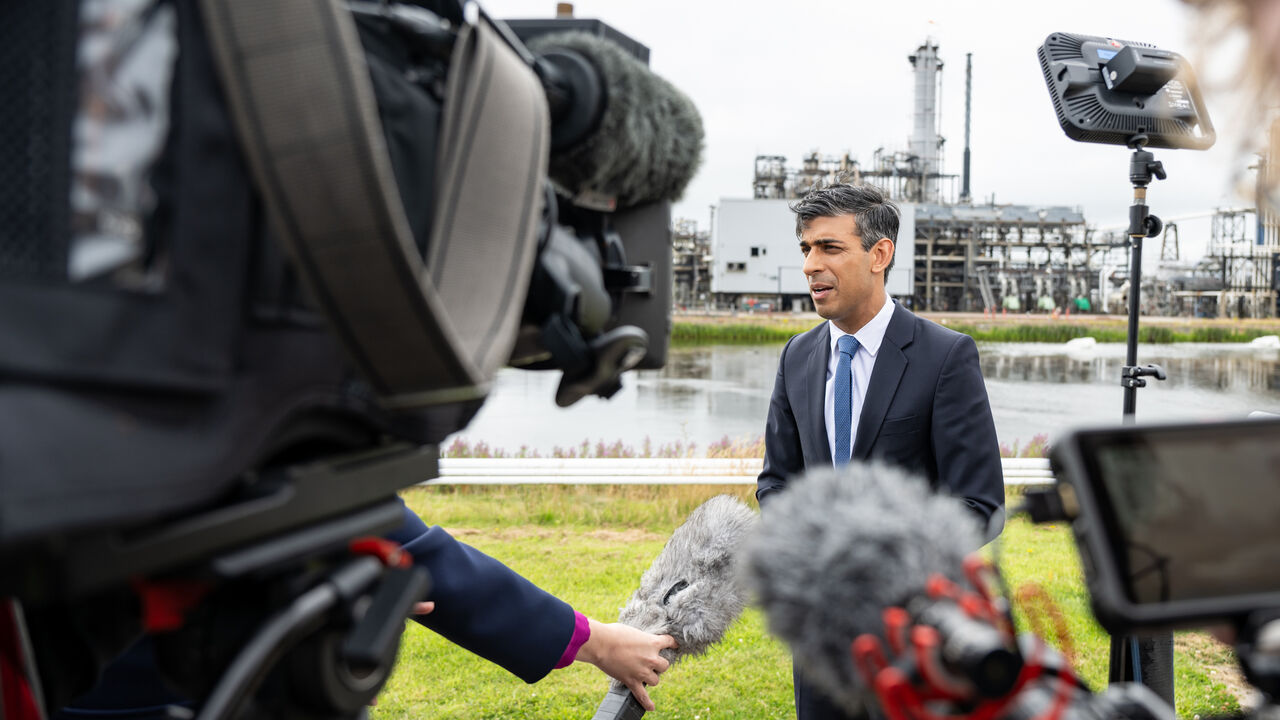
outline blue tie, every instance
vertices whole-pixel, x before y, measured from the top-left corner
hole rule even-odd
[[[851,360],[860,345],[853,335],[844,335],[837,339],[837,348],[840,354],[835,372],[834,385],[835,465],[840,466],[848,463],[851,455],[852,401],[852,387]]]

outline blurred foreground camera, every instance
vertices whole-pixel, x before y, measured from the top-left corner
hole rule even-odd
[[[0,9],[0,45],[7,52],[0,87],[15,112],[0,116],[0,456],[0,672],[5,720],[43,717],[89,687],[106,661],[141,633],[151,638],[167,679],[195,702],[201,717],[355,718],[383,684],[394,661],[404,618],[430,580],[375,538],[397,529],[405,519],[395,491],[436,476],[439,441],[465,426],[484,401],[497,370],[507,364],[562,370],[559,404],[615,392],[626,369],[663,364],[670,321],[670,208],[698,167],[702,124],[690,101],[614,42],[585,33],[544,33],[532,51],[504,24],[453,0],[413,3],[232,0],[58,0]]]
[[[1228,422],[1133,426],[1077,430],[1055,444],[1050,458],[1059,483],[1047,497],[1059,516],[1069,520],[1076,538],[1094,612],[1102,626],[1114,635],[1184,627],[1228,626],[1248,678],[1274,702],[1280,697],[1280,529],[1280,418]]]

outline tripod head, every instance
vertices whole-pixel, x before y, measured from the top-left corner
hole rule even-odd
[[[1134,150],[1131,160],[1130,169],[1130,181],[1136,187],[1144,187],[1150,183],[1153,177],[1161,180],[1166,179],[1167,175],[1161,161],[1155,161],[1153,153],[1144,149],[1150,139],[1145,133],[1138,133],[1128,140],[1127,146]]]
[[[1146,188],[1154,179],[1163,180],[1168,177],[1161,161],[1154,160],[1154,153],[1144,149],[1150,138],[1144,133],[1138,133],[1130,138],[1126,145],[1134,150],[1131,156],[1129,177],[1134,189],[1134,204],[1130,210],[1130,222],[1128,233],[1131,238],[1154,237],[1162,231],[1164,223],[1157,217],[1146,212]]]

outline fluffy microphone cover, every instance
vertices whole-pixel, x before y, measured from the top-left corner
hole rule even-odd
[[[701,118],[691,99],[612,41],[582,32],[567,32],[542,35],[529,42],[533,51],[561,48],[578,52],[594,65],[601,76],[606,96],[603,114],[595,132],[573,147],[551,157],[549,171],[551,178],[570,192],[592,191],[615,197],[619,208],[626,208],[661,200],[678,200],[700,165],[704,134]]]
[[[736,571],[736,559],[744,541],[757,522],[757,514],[744,503],[730,495],[719,495],[710,499],[694,510],[682,525],[675,530],[662,551],[641,578],[640,587],[619,614],[620,622],[654,633],[673,635],[679,648],[663,650],[662,655],[673,663],[682,657],[701,654],[720,639],[742,611],[746,601],[746,592]],[[614,680],[614,688],[623,687]]]
[[[884,464],[850,464],[839,470],[817,469],[796,478],[763,509],[760,525],[744,545],[741,572],[764,611],[771,631],[790,645],[796,665],[814,685],[854,715],[873,697],[858,681],[851,655],[851,642],[864,632],[883,636],[881,615],[884,609],[923,595],[927,578],[936,572],[961,582],[963,557],[982,546],[977,518],[960,500],[932,493],[925,480]]]

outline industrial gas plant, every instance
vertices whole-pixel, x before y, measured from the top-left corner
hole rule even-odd
[[[972,105],[972,56],[966,57],[964,163],[960,175],[944,173],[939,103],[943,65],[937,44],[928,39],[907,57],[913,69],[914,105],[912,129],[904,150],[876,149],[867,163],[846,154],[834,157],[812,151],[795,168],[781,155],[756,156],[751,197],[722,199],[715,208],[710,231],[700,231],[692,220],[678,221],[674,230],[675,304],[683,308],[799,311],[812,309],[796,246],[793,215],[787,206],[818,183],[846,179],[865,181],[884,189],[902,210],[896,261],[887,281],[889,293],[913,309],[927,311],[1006,312],[1123,312],[1128,286],[1127,239],[1123,230],[1103,231],[1090,226],[1079,207],[982,203],[973,198],[970,185],[970,113]],[[1160,248],[1160,263],[1142,276],[1143,314],[1239,317],[1276,317],[1280,272],[1280,224],[1274,211],[1249,208],[1215,211],[1204,257],[1191,261],[1181,257],[1177,221],[1167,222],[1160,236],[1145,241]],[[1259,183],[1273,178],[1280,132],[1273,131],[1271,151],[1258,162]]]

